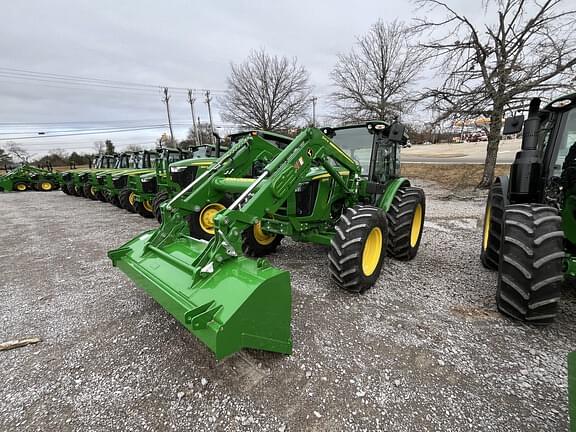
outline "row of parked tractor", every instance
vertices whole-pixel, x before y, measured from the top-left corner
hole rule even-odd
[[[251,131],[230,136],[226,148],[219,142],[186,150],[168,149],[100,156],[91,169],[77,169],[57,174],[58,184],[36,172],[34,180],[21,187],[14,174],[9,182],[15,190],[24,190],[30,185],[42,191],[60,187],[65,193],[108,202],[146,217],[157,217],[161,227],[143,233],[108,254],[113,263],[150,294],[184,326],[222,358],[246,347],[290,354],[291,286],[288,272],[272,266],[263,257],[274,252],[284,238],[327,246],[328,269],[335,286],[360,294],[375,285],[388,258],[406,261],[416,257],[422,237],[426,205],[424,191],[400,175],[400,148],[409,145],[405,127],[398,122],[369,121],[362,124],[323,129],[307,128],[293,139],[273,132]],[[528,117],[516,116],[506,120],[503,134],[517,134],[524,128],[522,147],[512,165],[510,175],[496,178],[488,196],[484,224],[481,258],[484,267],[498,271],[497,309],[516,319],[542,325],[553,321],[558,311],[563,283],[576,279],[576,94],[562,97],[541,109],[537,98],[531,102]]]

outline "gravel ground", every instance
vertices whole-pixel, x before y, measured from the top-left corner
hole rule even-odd
[[[325,247],[285,241],[270,261],[292,273],[294,353],[290,356],[246,350],[217,363],[211,352],[119,271],[113,268],[105,253],[156,224],[108,205],[58,193],[0,193],[0,341],[38,335],[44,342],[0,353],[0,430],[135,430],[262,431],[563,431],[568,429],[566,354],[575,348],[576,305],[574,294],[566,291],[557,323],[547,328],[535,328],[515,323],[497,314],[494,302],[496,275],[482,268],[478,259],[484,198],[463,193],[458,197],[427,183],[428,202],[426,227],[418,258],[408,263],[388,260],[376,286],[363,295],[351,295],[335,288],[329,280]]]

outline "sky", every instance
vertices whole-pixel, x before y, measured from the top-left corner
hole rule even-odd
[[[353,46],[356,37],[366,33],[377,19],[410,21],[416,16],[430,16],[437,13],[419,10],[414,2],[402,0],[330,1],[268,1],[226,0],[203,2],[189,0],[139,1],[32,0],[23,2],[2,2],[0,34],[0,145],[5,144],[7,138],[27,138],[16,141],[33,154],[40,155],[52,149],[83,152],[93,152],[93,141],[109,138],[121,149],[130,143],[150,147],[167,128],[163,125],[168,121],[159,86],[166,86],[170,89],[170,104],[176,139],[184,139],[192,121],[185,89],[211,89],[215,123],[224,134],[229,128],[220,119],[218,112],[219,100],[227,87],[226,82],[231,62],[240,63],[255,49],[263,49],[272,54],[296,58],[309,71],[313,94],[319,97],[318,115],[320,119],[331,111],[326,96],[332,91],[330,73],[336,62],[338,53],[348,52]],[[82,83],[77,80],[46,78],[45,73],[117,81],[127,84]],[[451,5],[470,14],[476,9],[481,12],[481,1],[451,0]],[[208,117],[203,91],[194,92],[196,113],[204,123]],[[81,130],[89,134],[71,137],[54,136]],[[95,133],[103,128],[112,129],[105,133]],[[431,79],[424,70],[422,80]],[[24,71],[36,72],[43,75],[32,75]],[[142,84],[135,88],[131,83]]]

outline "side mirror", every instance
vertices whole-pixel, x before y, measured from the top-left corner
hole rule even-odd
[[[505,119],[504,127],[503,131],[503,135],[507,135],[516,134],[522,131],[524,120],[524,115],[517,115],[519,116],[510,117]]]
[[[406,127],[402,124],[397,122],[394,122],[394,123],[390,125],[389,132],[388,136],[391,141],[402,141],[405,131]]]

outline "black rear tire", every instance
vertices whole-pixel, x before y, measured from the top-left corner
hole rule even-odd
[[[487,200],[484,218],[482,246],[480,256],[481,263],[486,268],[492,270],[498,270],[499,256],[501,245],[502,223],[504,215],[504,209],[505,205],[503,188],[501,183],[494,183],[491,187]]]
[[[152,202],[153,208],[153,212],[156,219],[159,223],[162,223],[162,216],[160,206],[161,204],[169,199],[169,194],[165,191],[161,191],[156,193],[154,197]]]
[[[385,256],[388,233],[387,217],[384,211],[375,207],[358,205],[348,209],[340,218],[335,228],[336,233],[332,239],[328,256],[330,273],[332,278],[339,287],[352,292],[361,293],[372,287],[379,277]]]
[[[63,183],[61,187],[61,191],[68,195],[69,195],[68,186],[66,183]]]
[[[563,262],[565,255],[563,244],[564,236],[561,225],[561,219],[555,208],[531,204],[508,205],[505,209],[500,258],[498,284],[496,300],[499,311],[515,319],[539,325],[550,324],[556,318],[561,292],[561,286],[564,278],[563,269]]]
[[[387,213],[388,231],[388,237],[387,250],[388,254],[398,260],[407,261],[414,259],[417,254],[421,240],[424,226],[426,203],[424,191],[420,188],[404,186],[400,188],[397,192]]]
[[[119,206],[124,209],[132,213],[136,212],[134,205],[135,201],[134,200],[134,195],[132,191],[128,188],[124,188],[118,193]]]

